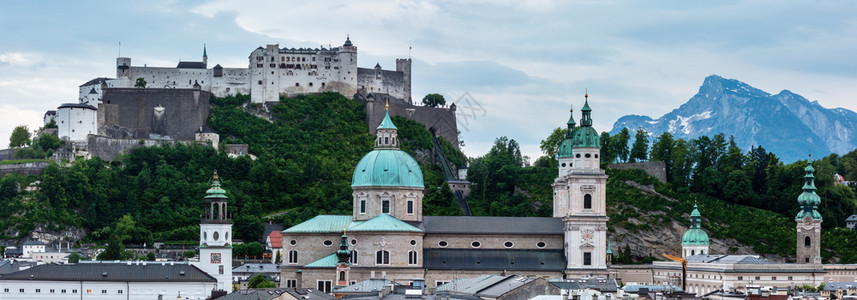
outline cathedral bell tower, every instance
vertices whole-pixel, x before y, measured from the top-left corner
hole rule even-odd
[[[336,253],[338,261],[336,265],[336,286],[341,287],[348,286],[350,271],[350,266],[351,252],[348,248],[347,236],[344,229],[341,238],[340,249]]]
[[[607,176],[600,166],[600,134],[592,127],[591,110],[588,104],[588,92],[585,96],[585,104],[581,110],[582,116],[579,127],[575,129],[575,123],[572,117],[568,122],[569,133],[561,145],[557,157],[559,161],[559,176],[552,185],[554,192],[554,217],[562,219],[565,225],[566,274],[574,276],[597,274],[607,274],[607,223],[609,219],[606,214],[606,188]]]
[[[820,236],[822,217],[817,209],[821,201],[820,197],[816,193],[816,188],[814,184],[814,169],[810,163],[805,169],[805,182],[802,188],[803,193],[797,198],[801,208],[795,218],[797,235],[797,254],[796,258],[798,263],[815,264],[821,264],[820,247]]]
[[[217,279],[217,290],[231,291],[232,273],[232,247],[231,243],[232,231],[231,217],[228,213],[226,191],[221,187],[217,171],[214,171],[211,187],[206,191],[204,212],[200,225],[199,268]]]

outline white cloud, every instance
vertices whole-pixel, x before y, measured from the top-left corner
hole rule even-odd
[[[5,63],[14,66],[21,66],[26,67],[31,66],[39,62],[39,57],[36,55],[28,53],[13,52],[9,53],[0,53],[0,63]]]

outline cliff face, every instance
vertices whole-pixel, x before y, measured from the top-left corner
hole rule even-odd
[[[806,158],[809,152],[822,157],[832,153],[844,154],[857,147],[857,113],[842,108],[828,109],[821,106],[787,90],[773,95],[734,79],[726,79],[716,75],[707,77],[696,95],[678,108],[656,119],[647,116],[633,115],[622,116],[614,125],[611,134],[617,133],[626,127],[633,132],[641,127],[654,136],[669,132],[678,138],[690,139],[705,135],[712,135],[723,133],[727,136],[734,136],[737,143],[746,151],[752,146],[762,146],[779,156],[787,163]]]

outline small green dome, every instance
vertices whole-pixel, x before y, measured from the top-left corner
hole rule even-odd
[[[601,148],[600,140],[600,136],[598,132],[593,128],[589,126],[583,126],[576,129],[572,138],[572,147],[575,148],[587,147],[594,148]]]
[[[389,117],[389,113],[388,109],[385,113],[385,116],[382,121],[378,126],[376,129],[397,129],[397,128],[391,120],[390,115]],[[389,107],[389,105],[386,106]]]
[[[810,216],[817,221],[823,219],[817,209],[821,202],[821,198],[816,192],[817,189],[814,183],[815,176],[813,175],[814,169],[810,163],[805,169],[805,183],[802,188],[802,192],[798,197],[797,201],[801,205],[801,209],[796,216],[794,220],[801,220],[805,217]]]
[[[210,188],[207,190],[206,194],[205,199],[229,199],[226,195],[226,191],[221,187],[217,173],[217,171],[214,171],[213,181]]]
[[[709,245],[709,238],[706,232],[701,229],[693,228],[686,231],[683,236],[682,241],[682,245]]]
[[[419,164],[410,155],[403,151],[396,149],[375,149],[364,156],[356,166],[353,174],[352,183],[352,187],[373,186],[390,186],[413,187],[424,188],[423,177]]]
[[[571,138],[566,138],[561,144],[559,148],[559,150],[557,154],[560,158],[568,157],[572,157],[572,150],[573,146],[572,145],[573,143]]]

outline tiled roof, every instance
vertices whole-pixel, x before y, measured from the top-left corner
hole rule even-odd
[[[480,297],[484,299],[497,299],[504,295],[529,283],[538,280],[538,278],[513,275],[497,284],[491,286],[481,290],[474,295]]]
[[[550,283],[560,288],[565,290],[588,289],[597,290],[603,292],[616,292],[620,285],[615,279],[595,278],[586,278],[584,279],[570,279],[551,281]]]
[[[468,249],[424,249],[424,265],[425,269],[442,270],[496,270],[500,271],[507,270],[542,271],[562,271],[566,265],[562,250],[532,250]]]
[[[18,271],[23,268],[29,268],[37,264],[34,262],[22,261],[8,260],[2,260],[0,263],[0,276],[13,273]]]
[[[841,288],[841,289],[845,290],[851,288],[857,288],[857,282],[826,282],[825,284],[824,291],[836,291]]]
[[[352,221],[352,216],[348,215],[344,216],[338,215],[321,215],[282,231],[282,233],[338,233],[347,228],[347,231],[366,232],[423,232],[420,229],[386,214],[382,214],[366,221]]]
[[[99,78],[95,78],[79,86],[81,87],[91,85],[100,84],[106,82],[107,80],[111,80],[111,78],[101,77],[97,77]]]
[[[418,228],[408,224],[387,214],[381,214],[371,219],[363,222],[353,222],[351,226],[349,226],[348,231],[363,232],[378,232],[382,231],[387,232],[393,231],[394,232],[424,232]]]
[[[42,246],[46,245],[46,244],[40,241],[34,241],[30,240],[32,241],[27,241],[22,244],[26,246],[33,245],[42,245]]]
[[[281,233],[278,231],[273,231],[267,236],[270,240],[271,246],[273,248],[281,248],[282,246],[282,241],[283,237]]]
[[[468,278],[462,278],[454,280],[446,284],[437,287],[435,292],[451,292],[467,294],[474,294],[485,288],[495,284],[506,279],[506,276],[492,275],[483,275],[478,277]]]
[[[265,264],[253,263],[249,263],[233,268],[232,272],[235,273],[280,273],[279,268],[277,264]]]
[[[3,276],[2,280],[70,281],[96,281],[119,282],[216,282],[216,279],[205,273],[196,267],[188,264],[150,263],[145,264],[129,263],[82,263],[78,264],[67,264],[63,265],[51,264],[41,265]]]
[[[82,108],[86,109],[97,110],[95,107],[90,105],[77,103],[65,103],[61,105],[57,108]]]
[[[202,62],[184,61],[180,61],[177,66],[176,68],[193,69],[206,69],[206,64]]]
[[[336,267],[337,262],[338,264],[338,259],[335,254],[332,254],[327,256],[304,266],[304,267],[309,268],[329,268]]]
[[[279,297],[284,294],[290,294],[293,298],[307,300],[332,300],[337,298],[314,289],[284,288],[270,288],[268,289],[255,289],[241,290],[233,292],[217,299],[220,300],[269,300]]]
[[[346,287],[338,288],[333,291],[337,294],[349,294],[376,293],[382,290],[391,284],[398,286],[400,286],[400,284],[390,280],[379,278],[372,278],[367,280],[350,285]]]
[[[289,228],[282,231],[284,233],[327,233],[342,232],[344,226],[349,225],[352,221],[352,215],[320,215]]]
[[[728,264],[770,264],[769,260],[752,255],[695,255],[686,258],[689,263],[705,263]]]
[[[283,230],[283,224],[276,223],[276,224],[271,223],[271,224],[266,223],[265,225],[264,223],[264,230],[261,241],[265,242],[270,234],[272,232],[276,231],[278,232]]]
[[[539,217],[485,217],[463,216],[423,216],[423,228],[428,233],[472,234],[555,234],[560,235],[564,234],[562,219],[557,218]]]

